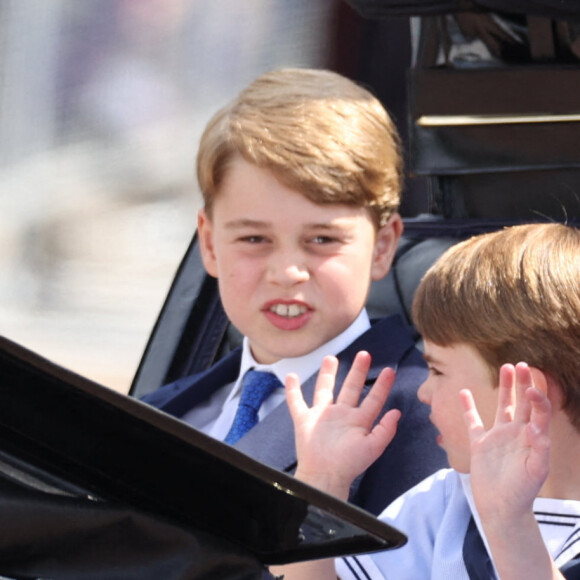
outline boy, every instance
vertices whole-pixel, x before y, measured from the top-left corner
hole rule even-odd
[[[398,378],[390,404],[404,411],[406,418],[391,449],[354,484],[348,498],[376,515],[396,496],[445,464],[444,454],[436,447],[427,414],[415,397],[427,370],[403,322],[395,316],[371,325],[364,307],[371,282],[388,273],[403,226],[398,211],[401,183],[401,162],[398,137],[393,123],[380,103],[367,91],[336,73],[321,70],[283,69],[260,76],[211,119],[201,139],[197,160],[197,174],[205,205],[198,215],[198,235],[206,272],[217,278],[221,300],[231,322],[245,336],[242,346],[205,373],[180,380],[153,393],[144,400],[273,467],[292,473],[296,465],[293,428],[282,384],[289,370],[298,370],[306,399],[311,400],[317,371],[324,355],[336,354],[341,362],[340,375],[346,372],[358,350],[371,350],[376,358],[368,380],[372,384],[382,366],[397,366]],[[242,387],[246,377],[260,378],[260,383]],[[390,486],[375,485],[389,474]],[[270,386],[272,374],[279,379],[279,388]],[[246,394],[254,395],[256,400],[246,404]],[[245,373],[251,369],[270,374]],[[258,400],[263,386],[265,401]]]
[[[539,224],[514,227],[476,237],[450,248],[426,274],[417,291],[413,307],[414,320],[425,341],[425,354],[430,376],[420,388],[418,397],[431,408],[431,419],[439,431],[438,442],[445,449],[452,469],[439,471],[399,498],[380,517],[408,533],[409,542],[401,549],[336,561],[340,579],[521,579],[580,578],[580,463],[574,459],[580,452],[580,230],[557,224]],[[399,413],[391,410],[374,429],[372,419],[379,410],[394,373],[386,369],[359,408],[358,396],[369,356],[361,352],[335,404],[331,403],[335,361],[330,357],[323,362],[313,408],[307,408],[291,375],[287,384],[289,403],[296,425],[299,462],[296,476],[344,499],[349,480],[384,448],[395,432]],[[337,578],[332,561],[319,561],[286,569],[286,578]]]

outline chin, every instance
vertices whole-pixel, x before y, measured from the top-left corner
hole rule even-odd
[[[470,473],[470,465],[469,461],[463,460],[458,460],[457,458],[453,458],[448,455],[448,460],[450,467],[459,473],[466,474]]]

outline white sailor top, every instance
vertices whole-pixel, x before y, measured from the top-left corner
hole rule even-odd
[[[371,554],[336,559],[336,570],[340,580],[497,580],[498,576],[489,554],[485,537],[474,504],[468,475],[460,474],[450,469],[443,469],[423,481],[393,502],[379,517],[407,534],[408,542],[403,547]],[[534,511],[548,550],[567,579],[580,580],[580,501],[539,498],[534,501]]]

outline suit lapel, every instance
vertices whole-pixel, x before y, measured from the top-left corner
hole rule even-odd
[[[206,371],[179,380],[169,387],[173,389],[172,394],[158,407],[162,410],[177,417],[181,417],[192,408],[208,398],[217,390],[227,384],[235,381],[238,377],[241,359],[241,347],[233,351],[226,357]]]

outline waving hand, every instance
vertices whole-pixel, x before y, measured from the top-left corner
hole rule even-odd
[[[365,398],[360,400],[371,359],[367,352],[359,352],[356,357],[335,402],[333,396],[338,362],[332,355],[324,359],[317,380],[312,407],[308,407],[302,396],[298,376],[288,375],[286,382],[287,400],[295,428],[298,462],[296,476],[310,484],[343,499],[347,498],[350,485],[354,479],[379,457],[395,435],[400,412],[392,409],[374,424],[386,400],[394,379],[394,370],[384,369]]]
[[[563,579],[547,551],[533,512],[533,502],[549,474],[551,404],[545,392],[537,387],[531,369],[523,362],[515,366],[505,365],[501,368],[497,410],[493,427],[486,431],[477,410],[470,391],[464,389],[461,393],[471,445],[471,480],[474,498],[495,565],[502,580],[534,580]],[[546,378],[540,373],[537,377],[544,383]]]

